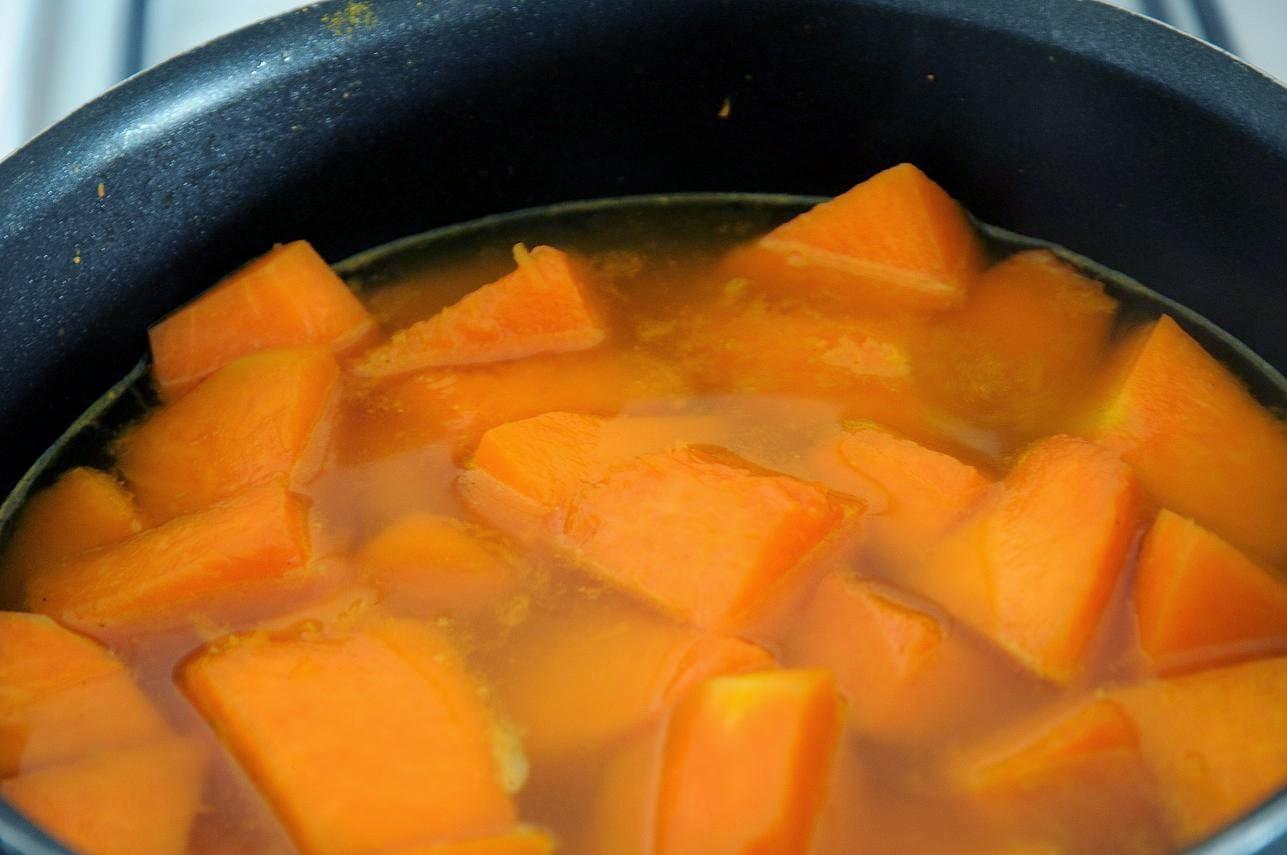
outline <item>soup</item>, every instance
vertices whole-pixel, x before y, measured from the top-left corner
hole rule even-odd
[[[59,442],[8,534],[0,631],[0,794],[52,835],[85,852],[451,853],[1172,852],[1207,837],[1287,782],[1287,431],[1269,408],[1284,403],[1282,379],[1196,316],[1073,255],[976,224],[920,170],[902,164],[814,208],[784,197],[666,197],[569,206],[484,221],[391,245],[331,269],[304,241],[275,247],[151,329],[152,359]]]

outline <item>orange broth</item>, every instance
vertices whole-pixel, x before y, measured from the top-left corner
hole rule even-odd
[[[806,206],[786,197],[671,197],[565,206],[458,227],[375,250],[337,267],[373,322],[348,303],[246,332],[250,354],[311,343],[314,349],[226,380],[228,359],[190,351],[151,410],[119,393],[95,430],[65,441],[39,484],[76,465],[100,466],[116,480],[73,485],[8,525],[6,608],[40,612],[105,648],[161,716],[163,731],[36,756],[31,748],[71,727],[41,707],[64,693],[0,671],[0,750],[17,756],[0,791],[55,836],[93,851],[333,853],[961,853],[1172,852],[1201,840],[1272,794],[1287,778],[1287,548],[1261,529],[1287,530],[1287,433],[1230,371],[1160,315],[1171,311],[1277,407],[1287,392],[1203,320],[1065,252],[972,225],[945,200],[907,214],[907,189],[892,185],[840,212],[853,230],[919,222],[934,235],[847,243],[830,221],[766,234]],[[41,775],[175,734],[200,748],[194,802],[164,796],[144,811],[43,785]],[[1194,392],[1169,388],[1171,363],[1183,378],[1206,370],[1224,438],[1255,453],[1242,465],[1211,451],[1207,431],[1166,412]],[[522,277],[554,290],[563,272],[538,245],[568,252],[573,283],[566,322],[525,308]],[[514,290],[468,312],[529,325],[493,340],[444,309],[498,279]],[[1256,472],[1248,504],[1229,512],[1217,482]],[[277,409],[308,421],[304,434],[249,423]],[[163,343],[181,350],[206,326],[240,310],[230,305]],[[49,642],[9,640],[0,624],[0,660]],[[1149,548],[1149,594],[1136,597],[1136,556]],[[1230,619],[1201,632],[1188,600]],[[239,386],[274,371],[290,378],[246,396]],[[1176,458],[1213,471],[1177,483]],[[1208,768],[1195,780],[1167,745]],[[183,558],[188,539],[207,550],[205,564]],[[281,542],[258,541],[249,513]],[[166,406],[178,426],[147,427]],[[439,316],[456,325],[400,332]],[[87,542],[46,548],[75,529]],[[82,711],[111,722],[114,706]],[[300,515],[299,541],[281,534]],[[1163,696],[1176,721],[1155,713]]]

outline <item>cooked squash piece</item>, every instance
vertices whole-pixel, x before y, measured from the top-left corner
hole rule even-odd
[[[604,480],[581,491],[567,515],[563,533],[568,547],[592,572],[703,628],[721,627],[735,622],[763,603],[770,592],[855,511],[819,487],[789,477],[753,469],[732,455],[686,447],[642,456],[611,471]]]
[[[555,849],[554,837],[539,829],[528,827],[520,827],[500,835],[461,841],[434,843],[403,848],[387,852],[382,855],[550,855]]]
[[[610,351],[592,351],[533,357],[495,364],[430,370],[378,383],[357,393],[351,405],[353,417],[340,436],[340,457],[347,461],[369,460],[446,439],[462,458],[472,452],[480,436],[491,427],[553,411],[566,411],[606,416],[616,415],[629,400],[671,400],[689,395],[688,381],[669,364],[648,355]]]
[[[1092,432],[1097,441],[1120,452],[1158,503],[1200,524],[1251,556],[1278,567],[1287,565],[1287,429],[1246,391],[1241,382],[1166,315],[1124,343],[1113,391],[1102,406]]]
[[[141,531],[144,525],[132,497],[119,482],[107,473],[87,467],[77,467],[65,473],[51,486],[34,495],[24,507],[6,551],[2,568],[5,599],[10,604],[20,603],[28,580],[70,557],[87,550],[121,541]]]
[[[1055,851],[1112,851],[1142,855],[1171,850],[1174,845],[1165,816],[1139,750],[1139,738],[1129,717],[1116,702],[1098,697],[1052,720],[1047,716],[1023,724],[966,757],[962,767],[961,782],[983,810],[1011,837],[1021,828],[1048,841]]]
[[[1117,306],[1099,283],[1085,277],[1047,250],[1032,250],[1009,257],[979,276],[961,310],[938,317],[910,351],[915,364],[917,389],[928,399],[978,424],[1028,438],[1057,429],[1105,356]]]
[[[658,724],[631,738],[609,756],[595,787],[593,814],[587,834],[586,851],[619,855],[653,855],[656,851],[656,803],[665,729]]]
[[[522,566],[517,556],[494,535],[477,526],[452,518],[434,514],[409,514],[386,527],[364,544],[355,558],[363,579],[394,601],[422,613],[476,614],[496,605],[520,587],[523,575]]]
[[[188,833],[201,796],[205,762],[205,749],[190,739],[170,737],[104,750],[0,782],[0,793],[9,803],[62,842],[84,855],[178,855],[187,851]]]
[[[1155,680],[1105,693],[1129,714],[1139,735],[1142,755],[1170,813],[1182,845],[1191,844],[1248,811],[1287,782],[1287,656],[1219,668],[1185,676]]]
[[[877,487],[883,495],[882,507],[868,516],[868,532],[874,546],[886,561],[904,562],[922,552],[974,509],[990,490],[992,482],[976,468],[949,455],[930,449],[874,426],[863,426],[831,441],[840,460]]]
[[[773,656],[755,644],[731,637],[709,636],[633,609],[597,609],[586,613],[546,620],[531,635],[512,643],[512,664],[502,669],[497,687],[506,709],[524,731],[524,743],[535,764],[601,749],[606,743],[653,721],[672,706],[690,685],[712,676],[773,668]]]
[[[701,852],[709,855],[806,852],[817,814],[827,795],[833,758],[841,729],[841,708],[830,673],[819,670],[792,670],[714,678],[694,688],[677,707],[667,732],[657,796],[656,851],[660,855]]]
[[[104,648],[63,628],[45,616],[14,612],[0,612],[0,777],[24,772],[94,750],[133,742],[166,732],[165,721],[136,685],[124,666]]]
[[[515,816],[493,752],[492,724],[477,689],[449,640],[422,623],[384,618],[353,632],[333,636],[305,633],[295,637],[273,637],[262,633],[232,637],[206,650],[181,668],[180,684],[263,792],[304,853],[370,853],[433,842],[502,834],[512,826]]]
[[[1159,514],[1142,545],[1135,584],[1135,607],[1141,645],[1163,670],[1249,657],[1287,647],[1287,578],[1258,564],[1200,525],[1164,508]]]
[[[611,419],[566,412],[552,412],[494,427],[482,436],[472,459],[470,471],[462,478],[462,495],[475,511],[487,517],[496,517],[497,505],[514,504],[519,512],[538,517],[566,506],[582,487],[603,479],[611,468],[646,453],[664,450],[678,444],[717,440],[724,428],[719,419],[696,416],[623,417]]]
[[[340,353],[358,344],[375,330],[373,320],[344,283],[305,240],[279,246],[229,275],[212,289],[149,329],[154,378],[164,398],[172,399],[182,395],[202,379],[238,357],[263,350],[316,343]]]
[[[793,219],[748,246],[733,251],[724,266],[732,274],[790,288],[803,294],[830,293],[858,305],[936,310],[959,305],[983,262],[982,248],[963,210],[936,184],[913,165],[904,163],[875,175],[846,192]]]
[[[1120,576],[1140,519],[1138,490],[1129,468],[1112,452],[1085,441],[1057,435],[1030,448],[1004,480],[999,497],[949,538],[912,584],[990,637],[1044,678],[1066,684],[1079,672],[1089,645]]]
[[[215,609],[238,598],[301,575],[311,556],[306,505],[279,484],[269,484],[249,489],[201,511],[176,518],[120,543],[90,551],[31,581],[27,593],[27,607],[90,633],[119,626],[163,624]]]
[[[521,243],[514,250],[517,269],[494,283],[483,286],[434,316],[395,333],[390,341],[367,352],[354,364],[354,371],[361,376],[388,376],[437,367],[505,361],[542,354],[582,350],[601,344],[607,331],[591,306],[585,275],[566,253],[549,246],[538,246],[529,253]]]
[[[969,769],[965,782],[970,789],[979,792],[1000,792],[1035,788],[1049,784],[1080,764],[1093,762],[1102,755],[1113,752],[1138,753],[1138,738],[1134,726],[1123,710],[1113,701],[1101,698],[1089,702],[1053,722],[1047,722],[1022,736],[1017,742],[986,757]]]
[[[244,488],[284,475],[296,483],[309,479],[321,465],[340,373],[331,352],[319,346],[268,351],[244,357],[225,366],[180,400],[161,409],[125,435],[118,445],[118,465],[145,512],[158,521],[201,509]]]

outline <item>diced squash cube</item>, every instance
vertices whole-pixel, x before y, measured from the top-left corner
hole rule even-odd
[[[120,543],[90,551],[33,580],[27,591],[27,607],[90,633],[119,626],[167,623],[229,603],[251,591],[301,575],[311,556],[307,514],[304,503],[277,483],[251,488],[201,511],[176,518]]]
[[[237,358],[266,349],[312,344],[323,345],[340,353],[358,344],[374,330],[373,320],[344,283],[305,240],[279,246],[236,271],[201,296],[149,329],[154,378],[164,398],[171,399],[182,395],[202,379]]]
[[[0,793],[9,803],[56,838],[83,855],[181,855],[186,852],[189,831],[199,803],[204,775],[205,750],[191,739],[168,737],[125,747],[111,748],[0,782]]]
[[[1107,693],[1132,718],[1140,738],[1141,752],[1175,824],[1181,845],[1191,844],[1248,811],[1287,782],[1287,656],[1219,668],[1185,676],[1154,680]]]
[[[953,534],[914,581],[914,586],[987,635],[1043,677],[1066,684],[1079,672],[1089,645],[1120,576],[1139,523],[1139,493],[1129,468],[1112,452],[1085,441],[1057,435],[1032,447],[1006,476],[998,499]]]
[[[868,515],[868,530],[874,546],[886,561],[906,560],[910,555],[921,553],[973,510],[991,489],[991,481],[976,468],[949,455],[935,451],[872,426],[860,428],[832,441],[841,460],[878,487],[884,495],[883,510]]]
[[[1248,394],[1239,380],[1179,327],[1169,316],[1164,316],[1123,345],[1115,386],[1099,413],[1092,434],[1099,442],[1120,452],[1158,503],[1194,520],[1243,551],[1276,567],[1287,566],[1287,428]]]
[[[825,576],[787,633],[784,664],[791,667],[824,667],[833,671],[839,691],[849,702],[847,721],[858,732],[892,744],[910,744],[950,733],[958,737],[993,727],[995,718],[1028,707],[1044,695],[1045,686],[994,652],[987,644],[894,588],[838,570]]]
[[[732,274],[791,288],[806,294],[831,293],[855,304],[935,310],[952,307],[963,301],[971,282],[983,265],[983,251],[963,210],[936,184],[915,166],[903,163],[875,175],[846,192],[793,219],[748,246],[735,250],[724,266]]]
[[[505,529],[514,523],[501,512],[511,508],[517,516],[541,517],[566,506],[581,488],[602,479],[611,468],[646,453],[664,450],[677,444],[709,441],[719,438],[724,426],[717,418],[693,416],[625,417],[611,419],[566,412],[552,412],[494,427],[481,436],[469,470],[461,479],[462,497],[477,512]]]
[[[181,667],[180,684],[269,800],[305,855],[357,855],[438,841],[450,841],[505,833],[514,823],[514,809],[504,788],[493,748],[492,723],[476,687],[449,641],[422,623],[384,618],[350,634],[273,637],[262,633],[232,637],[213,646]]]
[[[523,569],[516,555],[494,535],[479,527],[453,518],[432,514],[410,514],[389,525],[368,541],[356,555],[356,562],[364,579],[395,602],[406,604],[421,612],[441,612],[470,615],[486,610],[516,591],[522,583]]]
[[[1259,565],[1200,525],[1166,509],[1161,511],[1143,543],[1138,564],[1135,591],[1135,607],[1141,645],[1164,671],[1212,662],[1212,658],[1223,660],[1248,658],[1275,648],[1280,652],[1287,647],[1287,577]]]
[[[144,525],[132,497],[118,481],[106,473],[92,468],[78,467],[65,473],[51,486],[34,495],[24,507],[4,556],[2,585],[7,603],[19,603],[28,580],[76,554],[123,540],[141,531]]]
[[[0,612],[0,777],[31,770],[90,751],[137,741],[166,731],[162,717],[135,684],[125,667],[104,648],[59,626],[46,616],[14,612]]]
[[[548,246],[539,246],[529,253],[521,243],[514,250],[517,269],[497,281],[482,287],[432,317],[395,333],[390,341],[367,352],[354,364],[354,371],[361,376],[390,376],[436,367],[505,361],[542,354],[582,350],[599,345],[606,337],[606,329],[590,305],[585,277],[566,253]]]
[[[430,370],[382,382],[356,391],[351,412],[340,437],[340,459],[363,461],[386,456],[429,443],[447,441],[462,458],[468,455],[482,434],[491,427],[553,411],[566,411],[606,416],[617,415],[626,404],[648,400],[671,401],[689,394],[689,384],[671,365],[651,356],[604,350],[541,356],[493,364]]]
[[[1140,753],[1138,734],[1122,707],[1112,700],[1098,697],[1051,720],[1048,714],[1011,729],[965,757],[961,767],[961,783],[982,810],[1009,838],[1026,831],[1050,844],[1054,851],[1119,852],[1143,855],[1175,848],[1168,822]]]
[[[1113,752],[1138,753],[1138,736],[1131,721],[1114,701],[1102,698],[1088,702],[1069,714],[1025,734],[1017,742],[992,753],[973,766],[967,774],[966,785],[975,792],[1000,792],[1035,788],[1050,784],[1078,765],[1096,761],[1101,755]]]
[[[694,683],[712,676],[773,668],[773,656],[758,646],[736,638],[709,636],[633,609],[597,609],[590,612],[543,621],[530,636],[512,642],[512,660],[498,677],[498,690],[507,711],[523,731],[525,745],[534,763],[538,764],[601,748],[609,741],[651,722],[666,710]]]
[[[1106,356],[1117,304],[1096,281],[1084,277],[1047,250],[1033,250],[1014,255],[980,275],[961,310],[938,317],[911,351],[916,367],[916,385],[925,397],[974,422],[1027,439],[1056,429]]]
[[[806,851],[830,782],[832,764],[841,728],[840,705],[830,673],[819,670],[793,670],[714,678],[694,688],[677,707],[668,728],[657,796],[656,851],[659,855],[702,852],[711,855],[750,855],[754,853],[796,853]]]
[[[434,843],[398,849],[383,855],[549,855],[555,851],[554,838],[542,829],[521,826],[513,830],[496,836],[449,842]]]
[[[297,483],[309,479],[320,467],[339,378],[339,369],[330,351],[319,346],[268,351],[240,358],[222,368],[187,395],[150,416],[118,443],[118,465],[145,512],[159,521],[201,509],[240,490],[284,475]]]
[[[564,537],[568,548],[595,574],[658,605],[682,619],[707,628],[728,626],[761,605],[778,585],[855,511],[823,488],[775,473],[757,471],[731,454],[685,447],[641,456],[612,470],[602,482],[582,489],[565,518]]]

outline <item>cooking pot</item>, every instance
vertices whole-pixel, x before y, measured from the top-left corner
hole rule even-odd
[[[1213,319],[1279,369],[1287,368],[1287,89],[1227,54],[1138,16],[1089,0],[374,0],[324,3],[250,27],[135,77],[75,113],[0,164],[0,493],[6,491],[76,415],[131,368],[146,348],[146,325],[275,242],[307,237],[331,261],[397,237],[486,214],[566,200],[655,192],[749,190],[831,195],[900,160],[918,163],[983,221],[1054,241],[1131,275]],[[1286,791],[1194,852],[1224,855],[1287,851]],[[0,851],[18,853],[64,852],[12,810],[0,805]],[[1203,342],[1225,359],[1246,362],[1231,341],[1216,337]],[[1255,390],[1268,400],[1272,378]]]

